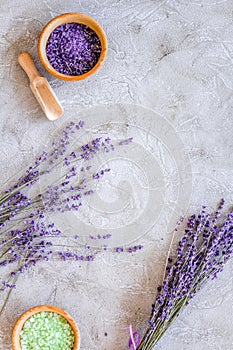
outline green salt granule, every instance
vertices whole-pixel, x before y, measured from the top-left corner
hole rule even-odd
[[[65,318],[58,314],[53,312],[47,312],[46,311],[37,313],[32,316],[26,321],[22,330],[20,334],[20,339],[22,350],[69,350],[73,349],[74,341],[74,333],[72,328]]]

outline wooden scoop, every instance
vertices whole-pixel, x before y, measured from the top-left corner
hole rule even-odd
[[[63,110],[56,96],[48,82],[44,77],[40,76],[29,53],[24,52],[19,55],[18,60],[19,63],[22,67],[28,76],[30,81],[30,87],[40,105],[46,116],[49,120],[53,121],[62,116]]]

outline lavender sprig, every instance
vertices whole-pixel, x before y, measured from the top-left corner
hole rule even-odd
[[[225,263],[233,257],[233,213],[232,209],[225,217],[222,212],[224,201],[222,198],[219,206],[214,214],[211,214],[206,211],[206,207],[202,207],[202,210],[199,215],[191,215],[187,220],[182,239],[179,241],[175,256],[169,256],[166,267],[166,270],[162,285],[158,287],[158,293],[155,302],[152,306],[152,311],[149,326],[137,349],[138,350],[152,350],[183,309],[188,305],[190,301],[206,282],[207,280],[216,278],[223,269]],[[180,224],[185,219],[181,219]]]
[[[113,152],[115,148],[127,145],[132,139],[123,140],[113,144],[109,137],[103,138],[99,137],[87,143],[77,147],[75,142],[76,134],[83,128],[84,124],[81,120],[78,124],[71,122],[63,129],[61,138],[54,142],[50,151],[43,151],[41,155],[37,157],[34,163],[26,169],[25,173],[9,188],[0,197],[0,269],[11,268],[10,275],[1,282],[0,291],[14,288],[17,276],[44,259],[46,261],[52,257],[58,257],[64,260],[71,259],[81,261],[92,261],[98,251],[108,250],[106,243],[100,248],[96,248],[92,251],[89,245],[80,241],[73,243],[71,239],[55,227],[54,223],[47,221],[48,214],[59,213],[79,210],[85,197],[93,194],[92,184],[111,170],[107,167],[93,172],[91,162],[97,154]],[[89,239],[109,239],[111,235],[107,234],[102,236],[93,236]],[[34,185],[39,182],[46,185],[40,190]],[[124,251],[132,252],[138,250],[135,248],[129,248]],[[61,248],[70,250],[61,251]],[[59,175],[56,174],[59,168]]]

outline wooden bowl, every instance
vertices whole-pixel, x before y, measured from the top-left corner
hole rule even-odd
[[[107,51],[107,39],[105,33],[100,25],[92,18],[84,14],[78,13],[72,12],[74,13],[66,13],[58,16],[52,19],[43,29],[40,35],[38,43],[38,51],[39,57],[43,65],[49,73],[60,79],[65,80],[72,81],[85,79],[95,73],[100,67],[105,59]],[[75,76],[68,75],[60,73],[53,68],[49,61],[47,57],[46,50],[46,45],[49,38],[54,29],[59,26],[68,23],[77,23],[86,25],[94,31],[97,35],[101,43],[102,50],[98,61],[94,67],[89,71],[81,75]]]
[[[20,333],[23,328],[24,324],[30,317],[36,313],[47,311],[48,312],[53,312],[58,314],[65,318],[72,328],[74,332],[74,345],[72,350],[78,350],[80,347],[80,336],[78,328],[75,322],[71,316],[66,312],[63,310],[59,308],[54,306],[43,305],[41,306],[37,306],[28,310],[23,314],[20,317],[15,324],[12,334],[12,346],[13,350],[22,350],[20,342]]]

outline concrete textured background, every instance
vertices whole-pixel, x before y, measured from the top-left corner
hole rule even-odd
[[[127,349],[127,335],[125,330],[131,322],[139,330],[143,330],[151,311],[151,304],[155,298],[156,288],[161,278],[165,256],[175,219],[180,213],[197,211],[203,203],[213,209],[222,196],[232,205],[233,173],[233,126],[232,122],[233,90],[233,5],[231,0],[103,0],[99,1],[69,0],[65,1],[1,0],[0,7],[0,102],[1,106],[0,145],[1,183],[28,164],[63,123],[74,118],[86,119],[88,130],[94,133],[96,128],[101,124],[101,132],[119,136],[133,135],[139,148],[126,151],[125,158],[120,154],[121,164],[115,168],[115,184],[110,177],[110,190],[105,182],[97,188],[99,201],[107,206],[114,200],[121,199],[118,204],[123,203],[117,185],[123,186],[134,200],[123,219],[114,214],[112,221],[104,222],[109,218],[102,213],[101,219],[93,205],[88,209],[87,216],[94,219],[90,224],[85,217],[66,218],[71,226],[73,220],[78,230],[100,230],[104,228],[115,234],[114,241],[125,244],[124,237],[129,232],[128,241],[137,241],[145,246],[140,253],[119,255],[111,253],[99,254],[93,264],[52,261],[39,265],[18,279],[17,289],[13,291],[0,321],[0,350],[11,349],[10,336],[14,323],[21,313],[31,307],[41,304],[52,304],[66,309],[77,320],[82,338],[81,350]],[[106,61],[100,71],[88,80],[72,83],[58,81],[44,71],[38,59],[36,47],[39,34],[44,25],[53,17],[59,14],[73,11],[85,13],[93,16],[103,27],[109,40],[109,49]],[[212,282],[201,291],[160,342],[156,349],[202,350],[233,349],[233,288],[232,263],[229,263],[217,281]],[[27,77],[17,63],[17,55],[25,49],[31,53],[40,72],[48,78],[64,108],[64,116],[54,124],[46,120],[28,86]],[[125,132],[125,125],[130,125],[129,130]],[[114,120],[119,127],[111,125]],[[108,192],[114,188],[114,194]]]

